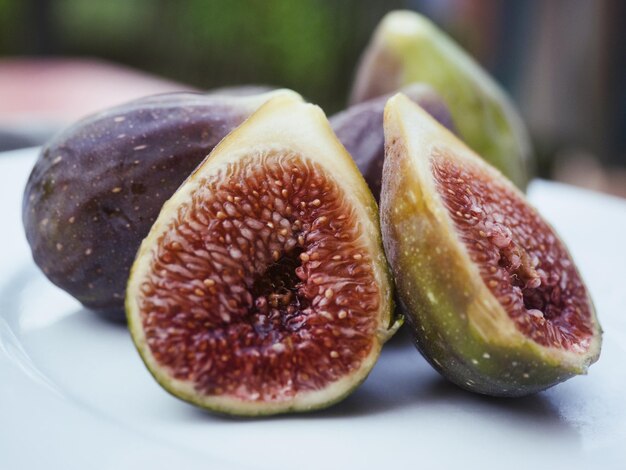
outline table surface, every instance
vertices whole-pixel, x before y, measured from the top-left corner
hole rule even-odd
[[[255,420],[228,419],[205,413],[169,396],[156,384],[141,363],[125,327],[104,322],[47,281],[32,262],[20,221],[22,189],[36,155],[36,149],[0,154],[0,205],[4,219],[0,240],[0,467],[9,469],[34,468],[93,469],[170,468],[357,468],[361,469],[414,466],[424,468],[585,468],[622,469],[626,458],[626,328],[624,274],[626,263],[626,201],[544,181],[534,181],[530,188],[530,199],[562,235],[587,281],[605,331],[602,356],[586,376],[577,377],[537,395],[519,399],[495,399],[472,394],[452,386],[431,369],[402,335],[388,344],[369,378],[352,396],[328,410],[310,414]]]

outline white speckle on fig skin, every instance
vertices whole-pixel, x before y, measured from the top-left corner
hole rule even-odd
[[[201,180],[189,203],[180,207],[175,219],[161,239],[153,258],[151,275],[141,287],[140,310],[147,343],[156,361],[178,379],[191,381],[200,393],[211,395],[226,394],[249,400],[270,401],[293,396],[302,391],[319,389],[355,370],[370,353],[377,326],[381,295],[371,266],[373,262],[361,237],[361,226],[343,193],[318,165],[290,153],[246,157],[209,179]],[[222,356],[228,357],[224,362],[210,359]],[[204,359],[198,361],[198,351],[202,351]]]

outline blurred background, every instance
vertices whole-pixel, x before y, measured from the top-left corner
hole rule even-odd
[[[147,94],[184,89],[205,89],[240,84],[260,84],[293,88],[330,114],[344,108],[358,59],[379,19],[389,10],[407,8],[426,14],[456,39],[509,91],[526,121],[537,149],[539,175],[626,197],[626,5],[622,0],[188,0],[181,2],[163,0],[0,0],[0,151],[41,144],[60,128],[91,112]]]

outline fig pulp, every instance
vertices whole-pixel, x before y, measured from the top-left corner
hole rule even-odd
[[[87,307],[119,320],[124,319],[124,294],[129,271],[139,245],[148,232],[163,204],[218,142],[262,104],[277,93],[292,93],[284,90],[256,95],[237,97],[218,94],[174,93],[147,97],[110,109],[82,120],[59,135],[43,148],[27,183],[23,203],[23,223],[35,262],[52,282],[72,295]]]
[[[517,112],[500,86],[463,50],[425,17],[410,11],[394,11],[385,16],[376,30],[372,40],[364,53],[356,75],[352,95],[352,102],[356,103],[389,93],[414,82],[428,83],[441,96],[449,108],[455,125],[462,140],[482,157],[496,167],[522,189],[526,187],[529,177],[529,160],[531,156],[531,148],[526,130]]]
[[[146,239],[142,243],[130,275],[126,297],[128,324],[138,350],[155,379],[171,394],[202,407],[230,414],[257,415],[310,410],[325,407],[347,395],[364,379],[376,361],[382,345],[398,327],[392,320],[391,289],[379,230],[377,206],[362,176],[332,131],[322,111],[290,94],[270,100],[219,144],[165,205]]]
[[[376,200],[379,201],[384,155],[383,114],[385,104],[391,95],[385,95],[354,105],[330,118],[331,124],[337,136],[353,158],[359,169],[364,176]],[[413,84],[404,88],[402,92],[425,109],[443,125],[450,129],[455,129],[450,113],[445,103],[432,88],[424,84]]]
[[[565,246],[556,233],[509,180],[479,157],[404,95],[395,95],[385,107],[384,125],[386,149],[380,207],[384,246],[396,284],[397,294],[420,351],[443,375],[463,388],[490,395],[519,396],[542,390],[577,374],[585,373],[589,365],[596,361],[600,353],[601,331],[589,294]]]

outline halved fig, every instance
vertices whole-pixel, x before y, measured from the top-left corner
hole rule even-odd
[[[598,359],[601,345],[601,330],[589,294],[572,258],[554,230],[526,200],[521,192],[497,170],[488,164],[404,95],[396,95],[386,105],[384,121],[386,148],[380,211],[385,250],[395,279],[398,296],[419,349],[431,364],[451,381],[468,390],[496,396],[519,396],[539,391],[587,370],[588,366]]]
[[[392,317],[391,287],[380,237],[377,206],[358,169],[339,142],[321,110],[292,95],[273,98],[221,142],[171,198],[167,201],[136,257],[127,288],[126,307],[130,331],[143,360],[158,382],[173,395],[202,407],[230,414],[262,415],[322,408],[340,400],[364,380],[376,361],[382,345],[398,327]]]
[[[354,160],[369,186],[376,200],[379,201],[384,154],[383,115],[385,104],[392,94],[389,94],[356,104],[330,117],[330,122],[337,136]],[[453,131],[454,127],[451,115],[445,103],[441,98],[430,86],[420,83],[415,83],[402,89],[403,93],[425,109],[442,124]]]
[[[356,103],[399,90],[403,86],[416,82],[423,82],[433,87],[450,109],[458,134],[467,145],[501,171],[523,190],[529,179],[532,152],[529,138],[520,116],[504,91],[486,71],[456,43],[424,16],[412,11],[392,11],[382,19],[361,59],[355,78],[351,102]]]

